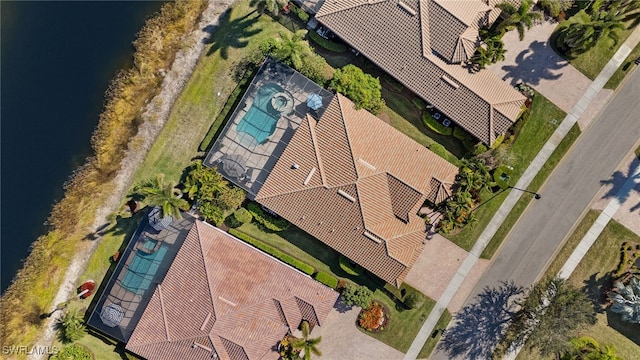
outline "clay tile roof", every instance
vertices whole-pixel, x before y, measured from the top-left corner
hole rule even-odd
[[[336,292],[301,273],[234,238],[220,230],[196,220],[162,283],[158,285],[127,345],[127,349],[148,359],[184,358],[195,359],[211,359],[214,353],[221,359],[239,360],[268,359],[278,358],[272,349],[291,327],[284,314],[297,313],[295,327],[304,319],[317,324],[322,322],[331,310],[338,296]],[[306,305],[303,313],[300,309],[299,301],[303,301]]]
[[[388,282],[399,285],[422,249],[425,232],[424,222],[416,213],[426,200],[436,202],[445,187],[450,187],[457,173],[457,167],[441,158],[365,110],[356,110],[354,103],[338,93],[330,104],[332,111],[326,111],[318,121],[308,117],[295,133],[256,197],[257,201]],[[307,153],[314,153],[319,162],[300,162],[297,170],[289,166],[293,158],[310,158]],[[310,183],[301,186],[301,179],[314,169],[313,177],[318,179],[327,178],[325,182]],[[295,321],[296,312],[285,312],[287,322]],[[348,167],[348,172],[329,175],[334,169]],[[433,178],[441,179],[436,183],[431,182]]]
[[[485,144],[492,144],[505,126],[514,123],[525,100],[524,96],[486,69],[472,73],[458,63],[468,60],[478,45],[478,29],[481,24],[490,24],[497,17],[495,8],[480,0],[466,1],[438,0],[336,1],[326,1],[315,18],[415,93],[433,105]],[[501,114],[500,121],[508,123],[495,124],[497,113]]]

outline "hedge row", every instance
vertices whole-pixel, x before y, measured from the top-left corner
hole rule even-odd
[[[322,37],[314,31],[310,31],[308,34],[309,38],[322,47],[327,50],[334,52],[340,53],[344,52],[348,49],[345,45],[328,40]]]
[[[422,116],[422,120],[426,127],[435,132],[442,135],[448,136],[452,134],[452,129],[449,127],[444,126],[444,125],[433,118],[430,113],[424,112]]]
[[[308,275],[311,275],[315,273],[314,267],[296,259],[265,243],[246,234],[235,229],[229,229],[229,233],[234,236],[242,240],[263,251],[285,263],[295,268]],[[336,283],[337,286],[337,280]]]
[[[249,202],[246,207],[253,217],[255,221],[263,226],[268,229],[277,232],[286,230],[290,226],[289,222],[282,218],[277,218],[269,214],[260,207],[261,206],[254,202]]]
[[[338,284],[338,280],[334,276],[330,274],[325,272],[319,271],[314,275],[314,279],[315,279],[319,282],[333,289],[336,289]]]

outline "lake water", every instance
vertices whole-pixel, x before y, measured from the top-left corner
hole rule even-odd
[[[131,44],[146,18],[158,10],[163,3],[158,1],[86,2],[13,2],[1,1],[1,8],[1,99],[1,221],[0,286],[3,293],[27,255],[31,243],[46,230],[43,225],[54,202],[60,199],[63,194],[62,186],[70,174],[90,152],[90,136],[97,122],[108,83],[118,70],[130,66],[133,49]]]

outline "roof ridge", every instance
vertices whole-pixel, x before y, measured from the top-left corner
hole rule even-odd
[[[307,123],[308,125],[315,157],[318,164],[318,169],[321,180],[323,186],[327,186],[327,182],[319,149],[315,131],[315,127],[318,121],[307,113]],[[312,121],[313,119],[313,126],[311,125]]]
[[[161,311],[163,322],[165,333],[166,339],[167,341],[171,341],[171,339],[169,335],[169,326],[167,320],[167,316],[165,310],[165,308],[162,295],[161,285],[160,282],[157,286],[158,295],[161,309]]]
[[[440,2],[453,2],[450,0],[430,0],[435,3],[466,26],[471,27],[478,29],[478,26],[471,21],[470,23],[464,19],[456,13],[452,11],[447,7]],[[484,12],[490,12],[491,8],[482,1],[474,2],[474,5],[482,4],[486,6],[487,10],[477,11],[474,19],[477,19],[477,14]],[[420,3],[423,4],[422,0]]]
[[[195,221],[192,229],[195,228],[196,236],[198,240],[198,248],[200,252],[202,261],[202,265],[206,278],[207,293],[211,295],[211,306],[212,310],[211,317],[208,322],[211,324],[211,329],[214,327],[217,320],[215,302],[213,298],[212,290],[210,284],[210,279],[209,270],[206,264],[204,251],[202,247],[202,242],[200,236],[200,226],[198,221]]]
[[[343,105],[341,100],[344,96],[340,93],[336,93],[336,98],[337,96],[339,111],[340,109],[341,118],[347,142],[347,146],[349,151],[350,157],[350,163],[353,167],[355,171],[356,179],[356,183],[359,176],[358,168],[355,162],[355,157],[351,143],[351,137],[350,137],[347,123],[345,114],[343,110]],[[351,184],[353,182],[348,182],[341,185],[340,186]],[[355,109],[355,104],[354,104],[349,100],[353,105]],[[356,111],[360,111],[357,108]]]

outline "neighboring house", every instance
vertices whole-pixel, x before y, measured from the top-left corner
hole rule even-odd
[[[316,15],[317,20],[412,91],[435,107],[482,142],[491,145],[500,134],[504,134],[517,119],[525,102],[525,97],[506,83],[487,70],[471,71],[463,66],[474,53],[479,44],[479,28],[490,26],[497,18],[500,11],[493,6],[500,1],[492,0],[483,1],[479,0],[326,0]]]
[[[126,345],[126,349],[148,359],[278,359],[277,344],[287,333],[299,327],[304,319],[312,326],[322,326],[338,297],[338,293],[285,264],[234,238],[221,230],[201,221],[196,221],[191,228],[164,279],[159,283]]]
[[[457,172],[456,167],[365,110],[356,110],[354,103],[337,93],[318,120],[309,115],[303,120],[257,194],[255,200],[389,283],[399,286],[423,249],[426,233],[426,222],[417,215],[426,202],[438,204],[448,197]]]

